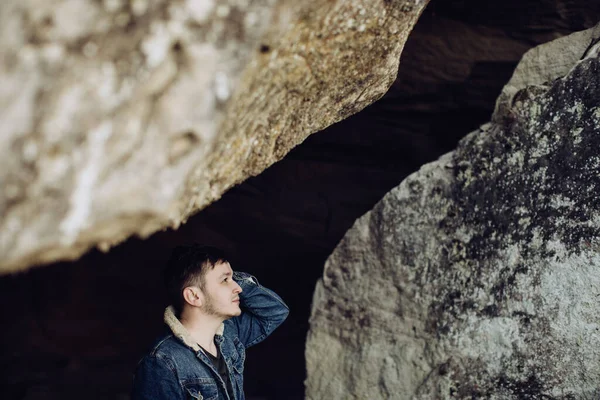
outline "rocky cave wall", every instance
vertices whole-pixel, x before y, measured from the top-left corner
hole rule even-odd
[[[533,46],[590,26],[600,20],[600,5],[581,1],[543,1],[497,2],[433,0],[417,23],[405,47],[397,80],[383,99],[359,113],[307,139],[284,158],[258,176],[245,181],[177,229],[154,234],[146,240],[132,239],[105,254],[94,250],[75,262],[57,263],[22,274],[0,278],[0,326],[0,397],[4,399],[58,399],[79,398],[82,392],[90,399],[127,398],[132,370],[141,354],[159,332],[165,297],[158,277],[171,248],[181,242],[197,241],[214,244],[227,249],[236,268],[253,272],[266,284],[281,293],[293,310],[289,320],[267,341],[249,350],[246,372],[246,395],[269,399],[304,399],[304,348],[314,284],[323,271],[323,263],[355,220],[369,210],[382,196],[420,166],[455,148],[459,138],[489,119],[499,92],[509,79],[521,55]]]
[[[427,165],[401,183],[355,223],[328,259],[314,295],[306,352],[307,366],[306,397],[311,399],[346,398],[450,399],[454,398],[541,399],[588,399],[600,397],[600,319],[596,300],[600,294],[600,203],[598,197],[600,158],[600,25],[535,48],[526,54],[498,99],[492,120],[461,140],[456,150]]]
[[[0,66],[1,141],[0,196],[0,272],[16,271],[33,265],[77,257],[94,245],[105,250],[134,234],[144,237],[162,228],[177,227],[191,215],[219,198],[229,187],[263,171],[311,134],[355,113],[382,96],[394,80],[402,47],[428,0],[303,1],[123,0],[6,0],[0,4],[0,47],[3,53]]]

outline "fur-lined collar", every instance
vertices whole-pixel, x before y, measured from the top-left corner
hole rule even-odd
[[[175,336],[177,337],[185,344],[189,347],[195,350],[196,352],[200,350],[200,347],[191,336],[186,328],[184,327],[176,316],[173,308],[174,307],[170,306],[165,309],[164,316],[164,321],[170,329]],[[224,325],[222,322],[216,333],[217,335],[222,336],[224,331]]]

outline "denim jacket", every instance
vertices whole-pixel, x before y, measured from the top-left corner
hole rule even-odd
[[[174,314],[172,306],[165,310],[165,322],[172,332],[159,339],[150,352],[139,363],[135,373],[132,394],[132,400],[168,400],[191,399],[215,400],[219,399],[244,400],[243,379],[245,349],[262,341],[278,327],[287,317],[289,309],[279,296],[272,291],[260,285],[253,276],[240,272],[234,272],[233,278],[242,288],[240,295],[241,315],[224,321],[215,337],[215,342],[226,363],[233,391],[233,399],[228,395],[225,384],[209,359],[195,342]]]

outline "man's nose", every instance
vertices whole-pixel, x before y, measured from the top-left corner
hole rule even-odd
[[[242,288],[241,287],[238,283],[234,281],[235,285],[234,289],[234,293],[240,293],[242,292]]]

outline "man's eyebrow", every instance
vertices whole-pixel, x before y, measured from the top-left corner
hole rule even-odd
[[[225,272],[221,274],[220,277],[229,276],[233,275],[232,274],[231,272]]]

